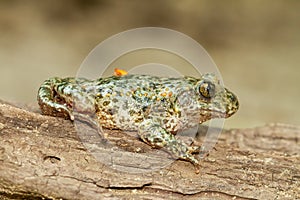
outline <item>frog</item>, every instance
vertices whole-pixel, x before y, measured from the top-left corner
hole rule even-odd
[[[227,118],[236,113],[239,107],[239,102],[237,96],[228,89],[222,85],[220,81],[214,73],[207,73],[203,74],[199,77],[186,76],[180,77],[162,77],[149,75],[129,74],[123,70],[116,69],[113,76],[97,78],[92,80],[84,78],[72,77],[63,78],[55,77],[45,80],[39,88],[37,98],[42,114],[58,117],[62,117],[66,119],[75,120],[74,112],[79,112],[87,115],[90,113],[94,114],[96,122],[102,127],[108,129],[117,129],[127,131],[135,131],[141,140],[153,148],[161,148],[166,149],[175,158],[187,161],[199,167],[200,161],[196,156],[201,150],[201,145],[188,144],[175,136],[179,132],[198,125],[215,118]]]

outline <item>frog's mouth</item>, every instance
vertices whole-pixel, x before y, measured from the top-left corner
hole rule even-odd
[[[205,109],[200,112],[200,122],[203,122],[211,119],[218,118],[227,118],[231,116],[235,113],[235,111],[229,112],[231,111],[225,111],[213,110]]]
[[[210,119],[219,118],[227,118],[231,116],[236,113],[239,107],[239,103],[236,97],[231,93],[230,92],[231,96],[230,95],[231,100],[230,103],[223,105],[225,106],[216,105],[218,104],[213,104],[205,108],[202,108],[200,112],[200,117],[203,119],[207,118],[206,119],[206,120]]]
[[[207,116],[213,118],[226,118],[230,116],[227,116],[226,112],[216,111],[209,110],[205,110],[200,114],[203,116]]]

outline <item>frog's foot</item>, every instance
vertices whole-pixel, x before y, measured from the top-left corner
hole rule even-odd
[[[74,116],[72,112],[65,106],[54,102],[48,101],[43,101],[39,99],[39,103],[42,113],[46,115],[49,115],[57,117],[62,117],[66,119],[72,119],[70,120],[74,121]]]
[[[56,86],[62,82],[62,79],[54,77],[47,80],[42,84],[38,92],[38,96],[37,96],[40,107],[43,114],[60,117],[66,118],[70,118],[73,122],[74,118],[74,117],[71,111],[67,106],[69,102],[61,102],[62,98],[55,98],[54,94],[56,90]]]
[[[67,106],[62,105],[58,105],[60,104],[56,105],[57,113],[62,113],[60,117],[62,117],[72,120],[70,121],[74,121],[75,118],[73,112],[66,107]]]
[[[190,162],[196,166],[199,166],[199,162],[195,157],[193,154],[198,152],[200,151],[200,147],[194,146],[189,146],[180,140],[176,139],[176,137],[172,134],[168,132],[158,124],[153,123],[151,120],[145,120],[139,127],[139,135],[142,140],[151,146],[157,148],[164,148],[169,152],[175,157],[180,159],[185,160]]]

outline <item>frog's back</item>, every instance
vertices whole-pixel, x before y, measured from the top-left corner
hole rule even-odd
[[[150,109],[154,107],[160,107],[163,109],[161,118],[165,118],[168,112],[174,109],[173,105],[178,89],[190,84],[189,79],[183,78],[169,78],[144,75],[128,75],[120,77],[116,76],[98,79],[96,82],[97,84],[96,90],[97,114],[102,126],[109,128],[116,128],[126,130],[136,130],[138,126],[145,118],[149,117]]]

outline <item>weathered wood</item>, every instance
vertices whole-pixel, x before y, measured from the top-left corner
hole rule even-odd
[[[196,175],[193,165],[185,161],[178,161],[172,162],[164,168],[152,171],[143,171],[148,167],[153,167],[167,161],[160,156],[171,157],[163,151],[154,151],[135,137],[134,133],[125,133],[118,131],[105,130],[109,142],[105,143],[107,148],[100,152],[106,152],[110,154],[93,154],[85,149],[92,149],[96,151],[99,147],[99,141],[93,133],[94,129],[85,123],[77,123],[75,127],[70,121],[58,118],[43,116],[36,112],[31,112],[0,102],[0,199],[19,199],[23,198],[38,199],[175,199],[197,199],[201,198],[214,199],[300,199],[300,128],[295,126],[279,124],[270,124],[260,128],[240,129],[223,131],[214,150],[201,163],[200,173]],[[78,129],[84,133],[80,137],[77,133]],[[123,148],[124,152],[116,151]],[[130,170],[136,173],[125,172]]]

